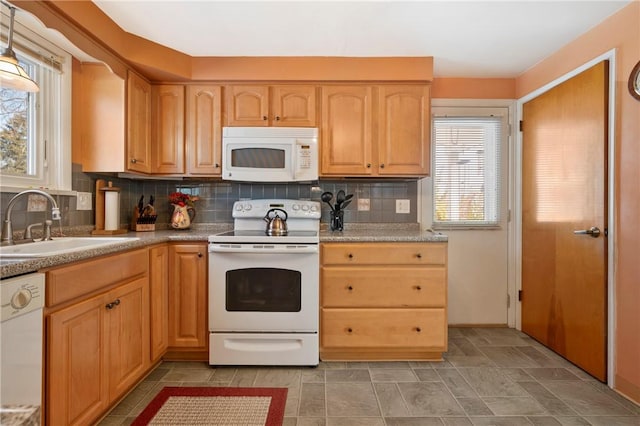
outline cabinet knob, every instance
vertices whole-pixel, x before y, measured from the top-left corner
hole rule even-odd
[[[352,289],[354,288],[350,285],[346,288],[350,291],[354,290]]]
[[[263,121],[265,121],[267,120],[267,116],[263,116],[262,120],[263,118]]]
[[[349,253],[348,256],[349,259],[351,259],[355,256],[351,253]]]
[[[419,259],[423,258],[421,257],[423,256],[419,253],[415,255],[417,256],[416,257]]]
[[[371,168],[371,163],[367,163],[366,166],[367,168]]]
[[[417,285],[419,286],[414,287],[416,288],[416,290],[420,291],[421,290],[421,286]]]
[[[218,163],[215,163],[214,166],[215,168],[219,168],[220,167]]]
[[[280,116],[276,116],[275,119],[276,121],[280,121],[281,117],[280,119]]]
[[[419,327],[415,327],[415,331],[419,333],[421,332],[421,328]]]
[[[384,168],[385,166],[383,162],[381,165],[380,163],[380,168]]]
[[[352,328],[348,327],[350,328],[347,328],[347,332],[350,333],[354,332],[353,331]]]
[[[204,255],[200,252],[198,252],[197,256],[198,258],[202,258],[203,256]]]
[[[135,164],[137,161],[135,158],[132,158],[130,161]]]

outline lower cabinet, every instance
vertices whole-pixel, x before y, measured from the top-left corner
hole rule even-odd
[[[320,328],[321,360],[438,360],[447,348],[447,316],[446,312],[447,264],[447,243],[323,243],[321,250],[321,324]]]
[[[166,359],[185,359],[204,360],[208,359],[208,354],[207,277],[207,243],[182,243],[169,245],[169,307],[168,311],[169,325],[169,346]]]
[[[145,373],[150,367],[149,342],[149,280],[145,266],[143,275],[137,270],[130,270],[132,277],[127,277],[127,262],[124,254],[71,267],[50,271],[48,277],[54,285],[47,287],[47,301],[54,299],[52,292],[61,289],[65,286],[74,287],[72,280],[62,281],[70,273],[94,277],[98,286],[105,286],[108,290],[69,304],[62,301],[60,310],[55,305],[47,308],[50,313],[46,316],[47,332],[47,363],[46,400],[47,425],[85,425],[94,424],[110,405],[131,388]],[[107,265],[119,273],[108,275],[99,274],[107,269]],[[146,250],[134,253],[137,258],[146,260]],[[114,275],[125,277],[121,282],[110,282]]]
[[[162,245],[150,248],[149,253],[150,293],[150,340],[151,360],[153,364],[160,359],[165,353],[168,347],[169,293],[169,250],[167,244]]]

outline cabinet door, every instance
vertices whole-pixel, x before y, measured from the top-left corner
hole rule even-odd
[[[321,143],[322,159],[321,170],[322,174],[347,176],[358,175],[372,175],[372,88],[367,86],[324,86],[322,90],[322,139]]]
[[[220,86],[206,85],[187,86],[187,122],[186,139],[187,173],[194,175],[208,175],[221,176],[222,134],[222,91]]]
[[[47,388],[46,396],[47,424],[90,425],[107,408],[109,395],[107,357],[106,312],[103,294],[51,314],[47,320],[47,345],[48,359],[46,384]]]
[[[164,354],[168,346],[168,303],[169,299],[168,290],[169,290],[168,283],[169,282],[168,271],[169,260],[168,247],[165,245],[150,249],[150,263],[149,267],[150,279],[150,339],[151,361],[155,362]]]
[[[378,113],[378,165],[377,174],[382,175],[400,175],[425,176],[429,174],[430,158],[430,106],[429,85],[404,85],[394,86],[379,86]]]
[[[152,125],[151,129],[152,141],[152,173],[169,174],[184,173],[184,85],[158,85],[152,87]]]
[[[150,125],[151,99],[151,87],[149,83],[134,73],[129,72],[127,82],[127,164],[126,166],[129,171],[133,171],[147,173],[151,173],[151,148]]]
[[[226,88],[227,109],[226,110],[228,126],[269,126],[268,116],[269,112],[268,92],[269,94],[268,86],[250,85],[233,85]]]
[[[110,399],[114,400],[124,394],[143,374],[150,365],[149,344],[149,304],[148,277],[144,277],[123,285],[109,292],[106,296],[105,308],[109,333],[109,366],[108,370],[110,390]]]
[[[207,248],[206,244],[177,244],[170,246],[169,335],[169,346],[176,348],[206,349],[208,332],[207,317],[207,265],[206,258]]]
[[[316,127],[316,97],[315,93],[316,89],[314,86],[293,85],[291,86],[273,86],[271,94],[271,113],[269,118],[272,126],[311,127]]]

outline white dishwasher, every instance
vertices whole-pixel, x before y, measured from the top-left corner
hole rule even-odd
[[[23,410],[22,406],[33,407],[42,405],[43,347],[43,316],[45,281],[44,274],[34,273],[0,281],[0,304],[1,308],[0,339],[0,409],[3,417],[11,412]]]

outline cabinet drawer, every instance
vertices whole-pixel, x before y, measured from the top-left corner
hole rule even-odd
[[[447,250],[445,243],[324,243],[321,248],[322,264],[327,265],[370,265],[391,264],[414,265],[445,265]]]
[[[53,269],[47,272],[46,303],[48,307],[80,297],[117,283],[125,282],[135,277],[147,274],[148,270],[148,249],[142,249],[109,256],[102,257],[59,268]]]
[[[337,309],[323,308],[321,314],[321,345],[325,348],[356,348],[405,349],[444,350],[446,342],[446,320],[445,309],[440,308],[430,309]]]
[[[322,306],[331,307],[444,307],[446,300],[446,268],[442,266],[414,267],[331,267],[322,267],[321,290]]]

